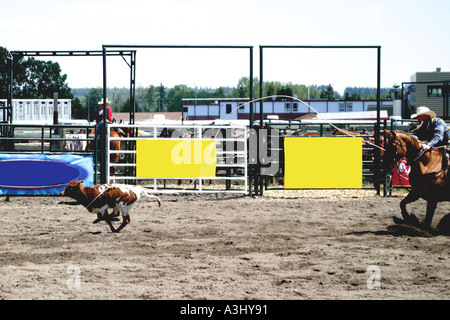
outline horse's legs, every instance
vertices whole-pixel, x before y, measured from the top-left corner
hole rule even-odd
[[[425,228],[430,228],[433,216],[434,216],[434,213],[437,206],[437,202],[433,201],[428,201],[427,204],[427,208],[426,215],[424,220],[424,224]]]
[[[416,217],[413,215],[409,215],[406,209],[406,205],[415,201],[419,199],[420,197],[417,193],[412,190],[411,190],[409,194],[400,202],[401,213],[405,222],[409,222],[415,224],[418,222]]]

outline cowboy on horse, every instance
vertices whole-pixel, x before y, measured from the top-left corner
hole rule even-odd
[[[443,156],[443,168],[448,167],[448,158],[445,146],[448,146],[448,141],[450,137],[450,128],[441,118],[437,117],[435,112],[431,111],[428,107],[422,106],[417,108],[417,113],[411,116],[412,119],[417,119],[418,123],[418,128],[412,134],[422,141],[422,149],[427,150],[435,148],[441,147],[441,151]]]
[[[97,104],[101,105],[100,109],[98,110],[96,118],[96,122],[98,125],[102,125],[103,124],[104,116],[104,109],[105,105],[103,99],[103,97],[100,102]],[[112,121],[112,109],[110,105],[110,102],[107,98],[106,100],[107,120],[107,121],[111,123]]]
[[[97,113],[96,119],[97,127],[96,138],[99,139],[103,136],[104,114],[105,110],[105,106],[103,98],[98,104],[101,106]],[[121,128],[117,128],[117,129],[109,131],[109,135],[114,138],[122,137],[126,136],[125,132]],[[110,105],[110,102],[107,98],[106,101],[107,123],[113,123],[112,114],[112,109]],[[121,142],[117,140],[110,141],[110,150],[122,150]],[[116,153],[112,153],[111,156],[113,162],[117,162],[124,157],[123,154]],[[88,150],[93,150],[95,145],[93,142],[88,145]],[[114,174],[116,171],[116,167],[112,167],[111,169]]]

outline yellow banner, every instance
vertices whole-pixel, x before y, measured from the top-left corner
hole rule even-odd
[[[216,144],[215,140],[188,140],[138,140],[136,147],[137,156],[136,161],[136,178],[188,178],[193,179],[203,177],[215,177],[216,173]]]
[[[284,142],[285,150],[285,189],[328,189],[351,188],[362,188],[362,137],[286,137]]]

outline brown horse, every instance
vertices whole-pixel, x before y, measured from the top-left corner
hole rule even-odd
[[[423,149],[421,143],[416,137],[401,131],[389,131],[385,130],[387,140],[385,144],[385,150],[383,158],[384,167],[386,172],[401,158],[406,158],[411,168],[409,178],[411,189],[408,195],[400,203],[401,212],[405,223],[415,225],[419,225],[418,220],[414,215],[409,215],[406,209],[406,205],[421,198],[427,201],[427,206],[426,215],[423,224],[424,228],[430,229],[431,222],[438,202],[450,201],[450,183],[448,179],[448,168],[442,169],[442,156],[441,152],[431,149],[427,150]]]
[[[114,140],[110,142],[110,149],[116,151],[118,151],[122,150],[121,147],[121,141],[118,140]],[[110,137],[114,138],[118,138],[124,135],[123,131],[119,128],[118,132],[113,130],[110,131]],[[123,158],[123,154],[119,153],[112,153],[111,156],[111,160],[116,163],[118,163],[121,158],[121,155]],[[91,151],[95,150],[95,141],[89,141],[87,146],[87,150]],[[92,136],[93,135],[97,136],[94,129],[93,129],[89,131]],[[112,172],[116,174],[116,167],[112,167]]]

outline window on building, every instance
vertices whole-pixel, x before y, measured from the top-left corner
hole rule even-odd
[[[352,111],[352,103],[347,103],[347,107],[346,111]]]
[[[229,114],[232,112],[232,104],[226,104],[226,113]]]
[[[345,110],[345,104],[341,102],[340,104],[339,102],[339,112],[344,112]]]
[[[298,103],[293,103],[293,112],[298,112]]]
[[[286,103],[285,104],[285,111],[290,111],[290,103],[288,102]]]
[[[443,96],[442,91],[443,93],[442,86],[430,85],[429,85],[427,88],[427,97],[441,97]]]

